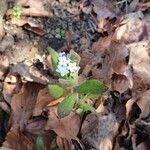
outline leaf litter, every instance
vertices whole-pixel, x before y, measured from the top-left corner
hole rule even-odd
[[[83,149],[92,150],[92,149],[101,150],[136,149],[149,150],[150,124],[150,108],[149,104],[150,86],[150,69],[149,16],[149,2],[145,0],[141,1],[128,1],[114,0],[110,1],[98,0],[87,0],[79,1],[61,0],[57,1],[53,0],[49,1],[22,0],[18,0],[14,2],[9,2],[7,13],[0,9],[0,22],[3,21],[3,31],[0,30],[0,67],[0,81],[1,86],[0,93],[2,97],[0,101],[0,107],[9,115],[9,119],[2,122],[0,110],[0,140],[1,138],[1,127],[5,128],[6,135],[1,144],[0,150],[35,150],[40,143],[44,143],[41,147],[46,150],[52,149],[77,150]],[[52,73],[52,62],[47,50],[49,46],[59,51],[72,51],[73,48],[81,57],[79,77],[81,83],[87,79],[97,79],[109,88],[97,99],[88,99],[87,103],[96,108],[92,113],[88,112],[78,115],[72,107],[75,103],[70,101],[68,97],[66,102],[62,94],[57,91],[55,95],[49,92],[48,84],[55,84],[58,79]],[[16,20],[12,20],[13,8],[16,4],[22,7],[21,19]],[[68,111],[60,110],[60,105],[68,105]],[[58,30],[68,34],[58,35],[55,31]],[[93,82],[89,91],[96,92],[96,88],[92,87]],[[6,42],[9,38],[10,43]],[[67,82],[63,79],[61,82]],[[8,5],[5,1],[4,5]]]

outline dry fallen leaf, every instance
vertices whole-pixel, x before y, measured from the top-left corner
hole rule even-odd
[[[114,36],[116,40],[120,40],[126,42],[124,43],[129,43],[136,42],[140,41],[144,39],[148,39],[148,34],[146,30],[146,26],[145,24],[142,20],[143,16],[142,12],[134,12],[136,13],[131,13],[126,15],[126,16],[121,19],[120,18],[120,23],[118,28],[117,28]]]
[[[43,1],[39,0],[18,0],[14,2],[16,3],[14,4],[18,5],[25,6],[25,9],[23,6],[22,11],[22,15],[33,16],[46,17],[44,16],[48,17],[52,17],[53,15],[51,12],[46,10],[45,5],[47,1],[48,0],[41,0]]]
[[[150,83],[150,62],[149,64],[150,60],[150,55],[149,57],[150,49],[150,43],[147,39],[146,41],[142,41],[140,42],[134,43],[127,45],[130,50],[129,63],[132,67],[133,69],[133,73],[137,75],[136,76],[140,77],[145,83],[149,85]]]
[[[12,74],[11,73],[7,75],[4,81],[3,90],[3,94],[4,98],[7,102],[8,103],[9,103],[10,105],[11,101],[12,96],[20,91],[22,84],[21,80],[19,75],[15,74],[16,73]]]
[[[38,94],[37,99],[34,110],[33,111],[33,116],[40,116],[41,115],[43,111],[49,103],[53,100],[54,100],[50,94],[49,90],[47,89],[49,88],[45,88],[41,90],[40,90]]]
[[[97,114],[89,114],[84,121],[82,125],[81,131],[82,141],[83,142],[86,149],[93,149],[91,148],[98,149],[102,149],[107,150],[112,149],[113,145],[113,138],[117,135],[118,131],[118,127],[119,127],[115,117],[113,114],[105,114],[99,113]]]
[[[77,139],[77,135],[79,131],[80,127],[80,125],[81,121],[79,116],[73,112],[72,112],[67,116],[63,118],[58,118],[57,113],[57,108],[56,106],[54,107],[49,107],[49,110],[48,121],[45,128],[47,130],[52,130],[60,137],[68,139],[72,139],[76,140]]]
[[[21,132],[16,128],[11,128],[6,137],[5,141],[0,149],[1,150],[33,150],[34,148],[33,141],[32,141],[28,138]]]
[[[0,54],[0,79],[2,80],[4,76],[4,75],[6,72],[9,66],[9,62],[8,57],[2,54]]]
[[[137,100],[136,102],[139,107],[141,110],[140,118],[145,118],[149,116],[150,114],[150,90],[145,91],[142,95],[141,93],[141,95]]]
[[[12,113],[11,111],[10,122],[11,126],[17,126],[19,127],[21,131],[23,131],[25,126],[27,123],[29,119],[32,115],[33,110],[35,105],[37,96],[40,89],[43,88],[43,85],[38,84],[34,83],[27,83],[23,85],[19,93],[14,95],[12,98],[11,102],[10,106],[11,104]]]

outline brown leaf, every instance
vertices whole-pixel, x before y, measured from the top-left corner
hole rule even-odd
[[[6,137],[5,141],[0,149],[1,150],[33,150],[33,142],[29,140],[26,136],[17,129],[16,128],[12,128],[8,133]]]
[[[5,72],[6,74],[7,68],[8,70],[9,62],[8,57],[2,54],[0,54],[0,79],[3,79]]]
[[[12,71],[15,72],[16,72],[21,75],[21,76],[25,78],[25,80],[29,81],[30,82],[36,82],[41,84],[45,84],[43,85],[50,83],[54,83],[55,81],[55,80],[51,78],[47,75],[44,74],[35,67],[33,66],[31,66],[27,64],[22,63],[18,63],[16,64],[12,67]]]
[[[69,140],[62,138],[58,136],[57,137],[56,141],[59,148],[59,149],[70,150],[75,150],[75,148],[71,140]]]
[[[145,91],[142,95],[141,93],[141,95],[137,100],[136,102],[139,107],[141,110],[140,118],[145,118],[149,116],[150,114],[150,90]]]
[[[117,74],[113,74],[111,80],[112,78],[112,84],[111,82],[112,90],[118,91],[119,93],[123,93],[128,90],[131,86],[130,87],[130,82],[129,81],[125,75]]]
[[[25,131],[30,132],[28,133],[40,135],[44,133],[45,133],[44,128],[47,121],[45,120],[47,119],[40,118],[36,118],[34,119],[30,119],[27,123],[25,127]]]
[[[37,116],[41,115],[43,111],[49,103],[53,100],[54,100],[50,94],[49,90],[47,89],[49,88],[45,88],[41,90],[40,90],[38,94],[37,99],[34,110],[33,111],[33,116]]]
[[[57,107],[50,107],[49,110],[48,121],[45,128],[47,130],[52,130],[60,137],[68,139],[76,139],[76,137],[79,131],[80,127],[80,125],[81,121],[79,116],[73,112],[72,112],[67,116],[63,118],[59,119],[57,115]]]
[[[10,118],[10,122],[12,126],[19,126],[20,130],[23,131],[25,126],[27,123],[27,122],[32,115],[33,110],[35,106],[37,96],[40,89],[44,87],[43,86],[39,84],[33,83],[27,83],[23,85],[19,93],[14,95],[12,98],[11,103],[11,108],[12,110]]]
[[[39,24],[34,21],[31,21],[33,20],[26,18],[28,17],[21,17],[20,19],[12,18],[11,20],[12,24],[14,24],[18,26],[23,26],[26,30],[36,33],[38,35],[42,36],[46,33],[45,32]]]
[[[113,140],[116,135],[118,131],[118,127],[119,127],[114,115],[110,114],[105,114],[100,113],[96,114],[89,114],[84,121],[82,125],[81,132],[82,137],[82,141],[84,144],[86,149],[93,149],[91,148],[98,149],[102,149],[107,150],[112,149],[113,144]]]
[[[148,35],[146,30],[146,26],[144,22],[143,22],[141,18],[143,18],[143,14],[140,12],[135,12],[137,13],[132,13],[128,14],[123,18],[121,19],[119,27],[117,28],[114,36],[116,40],[120,40],[126,42],[124,43],[129,43],[141,41],[141,40],[149,38],[148,37]]]
[[[11,73],[9,74],[8,74],[4,81],[3,90],[3,95],[5,100],[6,100],[10,105],[11,101],[12,96],[20,91],[22,84],[21,80],[19,75],[15,74],[16,73],[12,74]]]
[[[0,101],[0,108],[1,108],[6,112],[9,114],[10,114],[10,110],[11,111],[9,106],[8,105],[5,101]]]
[[[125,44],[122,42],[116,41],[112,41],[110,47],[109,53],[110,53],[112,60],[113,58],[113,63],[112,68],[115,73],[120,74],[124,74],[126,72],[127,68],[127,64],[128,64],[127,60],[126,60],[129,55],[129,51]]]
[[[46,16],[47,17],[51,17],[53,16],[51,12],[46,10],[45,7],[46,2],[49,2],[46,0],[41,0],[43,1],[39,0],[17,0],[15,4],[18,5],[26,6],[27,7],[26,8],[22,8],[22,13],[23,15],[32,16],[37,16],[42,17]],[[27,6],[29,7],[28,9]]]
[[[150,46],[149,41],[143,41],[139,42],[128,45],[128,47],[130,50],[129,64],[132,65],[134,75],[135,73],[136,75],[136,76],[140,77],[146,84],[150,85],[150,73],[149,75],[150,69],[150,55],[149,57],[150,50]]]

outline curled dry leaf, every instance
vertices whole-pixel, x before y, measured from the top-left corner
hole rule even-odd
[[[11,103],[11,99],[13,95],[18,93],[20,91],[22,84],[21,80],[19,75],[15,74],[11,74],[11,73],[7,75],[4,81],[3,90],[3,94],[4,98],[7,102],[8,103],[10,104]]]
[[[35,22],[30,19],[29,21],[29,19],[25,17],[21,17],[20,19],[12,18],[11,20],[12,24],[14,24],[18,26],[23,26],[26,30],[31,31],[37,34],[38,35],[42,36],[46,33],[45,32],[39,24]]]
[[[126,76],[125,75],[117,74],[113,74],[111,80],[112,78],[112,84],[111,82],[112,90],[118,91],[119,93],[123,93],[129,89],[130,87],[130,83]]]
[[[96,114],[89,114],[84,121],[82,125],[81,131],[82,141],[84,144],[86,149],[93,149],[91,148],[98,149],[103,149],[107,150],[108,149],[112,149],[113,145],[113,138],[117,135],[119,126],[114,115],[112,114],[105,114],[100,113]]]
[[[16,63],[13,67],[12,65],[12,71],[15,72],[19,73],[21,76],[25,78],[25,80],[32,82],[36,82],[41,84],[45,84],[43,85],[50,83],[54,83],[55,81],[55,80],[51,78],[46,75],[45,75],[39,71],[36,67],[28,65],[29,64],[19,63],[17,65]]]
[[[79,116],[73,112],[72,112],[67,116],[63,118],[58,118],[57,113],[57,107],[49,107],[49,110],[48,121],[45,128],[47,130],[52,130],[60,137],[68,139],[75,139],[75,140],[77,139],[77,135],[79,131],[80,127],[80,125],[81,121]]]
[[[0,54],[0,79],[3,79],[4,75],[6,72],[9,66],[9,62],[8,57],[2,54]]]

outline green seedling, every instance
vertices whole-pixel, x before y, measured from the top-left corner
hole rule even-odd
[[[56,28],[55,31],[55,37],[59,39],[60,39],[63,38],[61,39],[65,38],[65,30],[60,28]]]
[[[17,5],[13,7],[13,14],[12,12],[13,16],[14,17],[18,19],[20,19],[22,14],[22,7],[18,5]]]

